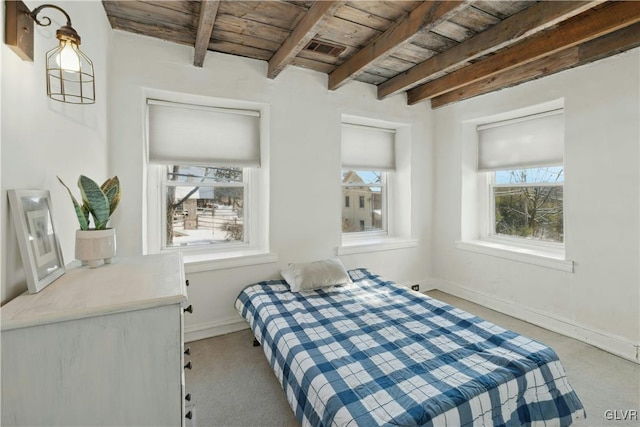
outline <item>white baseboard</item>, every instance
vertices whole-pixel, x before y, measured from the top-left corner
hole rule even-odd
[[[249,328],[248,323],[243,319],[239,317],[233,317],[213,322],[185,327],[185,342],[190,342],[235,332]]]
[[[640,343],[635,343],[625,338],[615,336],[588,326],[577,324],[554,314],[545,312],[520,304],[515,303],[471,289],[450,281],[438,279],[428,279],[427,285],[457,297],[465,299],[483,306],[544,328],[581,341],[636,363],[640,364]]]

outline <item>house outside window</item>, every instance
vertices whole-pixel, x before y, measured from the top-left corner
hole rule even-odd
[[[564,207],[563,198],[564,172],[563,161],[564,139],[564,123],[563,110],[559,109],[478,126],[478,171],[487,175],[487,203],[479,203],[488,206],[487,224],[485,225],[486,237],[507,238],[514,242],[543,242],[560,245],[564,243]]]
[[[380,171],[364,171],[342,170],[342,193],[347,200],[352,196],[358,198],[359,202],[358,208],[355,207],[345,206],[342,211],[342,233],[348,233],[361,232],[365,231],[384,232],[386,229],[384,208],[386,200],[386,174]]]

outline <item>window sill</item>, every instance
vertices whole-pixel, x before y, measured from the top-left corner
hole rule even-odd
[[[186,273],[193,273],[217,270],[238,267],[262,264],[273,263],[278,262],[278,254],[274,253],[257,250],[243,250],[241,251],[219,253],[205,253],[191,254],[183,253],[183,257]]]
[[[381,238],[359,239],[354,239],[344,240],[337,250],[338,255],[347,255],[352,254],[374,252],[407,248],[416,247],[417,245],[417,240],[413,239],[394,238],[386,237],[379,237]]]
[[[506,259],[572,273],[574,265],[573,261],[565,259],[564,251],[559,250],[536,248],[528,248],[502,243],[480,240],[474,240],[470,241],[455,241],[455,248]]]

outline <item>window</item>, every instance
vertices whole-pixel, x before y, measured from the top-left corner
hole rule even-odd
[[[228,251],[245,249],[263,245],[265,240],[257,235],[261,223],[259,210],[260,174],[260,112],[251,110],[233,109],[175,103],[148,99],[149,198],[158,202],[149,203],[149,216],[155,218],[149,229],[149,239],[152,250],[200,248],[215,251]]]
[[[571,273],[575,264],[565,256],[564,192],[565,173],[564,162],[564,99],[556,99],[544,103],[480,118],[475,118],[462,122],[461,136],[465,143],[461,146],[460,229],[460,239],[455,242],[455,248],[484,255]]]
[[[336,200],[341,200],[347,195],[351,196],[351,207],[342,206],[341,211],[342,239],[337,251],[339,255],[373,252],[395,249],[416,247],[417,243],[412,234],[412,183],[411,162],[413,129],[411,124],[394,122],[343,114],[342,119],[341,160],[341,196],[336,192]]]
[[[359,208],[344,206],[342,214],[342,233],[349,233],[369,231],[382,232],[386,231],[385,217],[383,207],[385,203],[386,194],[385,173],[378,171],[364,171],[342,170],[342,190],[344,197],[348,200],[352,195],[358,197],[359,203]]]
[[[564,243],[563,198],[564,170],[563,165],[564,126],[562,110],[560,109],[478,126],[478,171],[488,175],[488,235],[531,241]]]
[[[345,196],[345,207],[350,207],[350,198],[347,194],[347,196]]]
[[[165,179],[163,184],[165,197],[165,226],[164,247],[190,247],[206,245],[216,245],[230,243],[245,243],[244,231],[247,184],[243,168],[233,167],[174,165],[167,165]]]
[[[365,233],[379,235],[388,233],[387,223],[388,177],[395,169],[395,131],[390,129],[343,123],[342,130],[342,195],[347,201],[351,197],[356,197],[358,201],[358,207],[350,207],[347,202],[342,210],[342,232],[346,234]]]
[[[562,167],[540,167],[542,168],[518,169],[497,171],[492,174],[491,191],[493,203],[493,234],[501,236],[507,236],[563,243],[564,237],[563,210],[563,193],[564,171]]]

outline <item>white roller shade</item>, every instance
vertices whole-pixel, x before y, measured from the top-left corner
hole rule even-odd
[[[239,110],[190,105],[153,100],[148,100],[149,142],[149,161],[153,163],[168,164],[221,165],[252,167],[260,167],[260,149],[259,112],[248,110]]]
[[[478,171],[486,171],[512,169],[557,165],[563,165],[564,137],[564,119],[563,110],[555,110],[526,117],[478,126]]]
[[[395,171],[396,167],[395,162],[395,130],[348,124],[342,124],[342,165],[343,169],[360,170]]]

